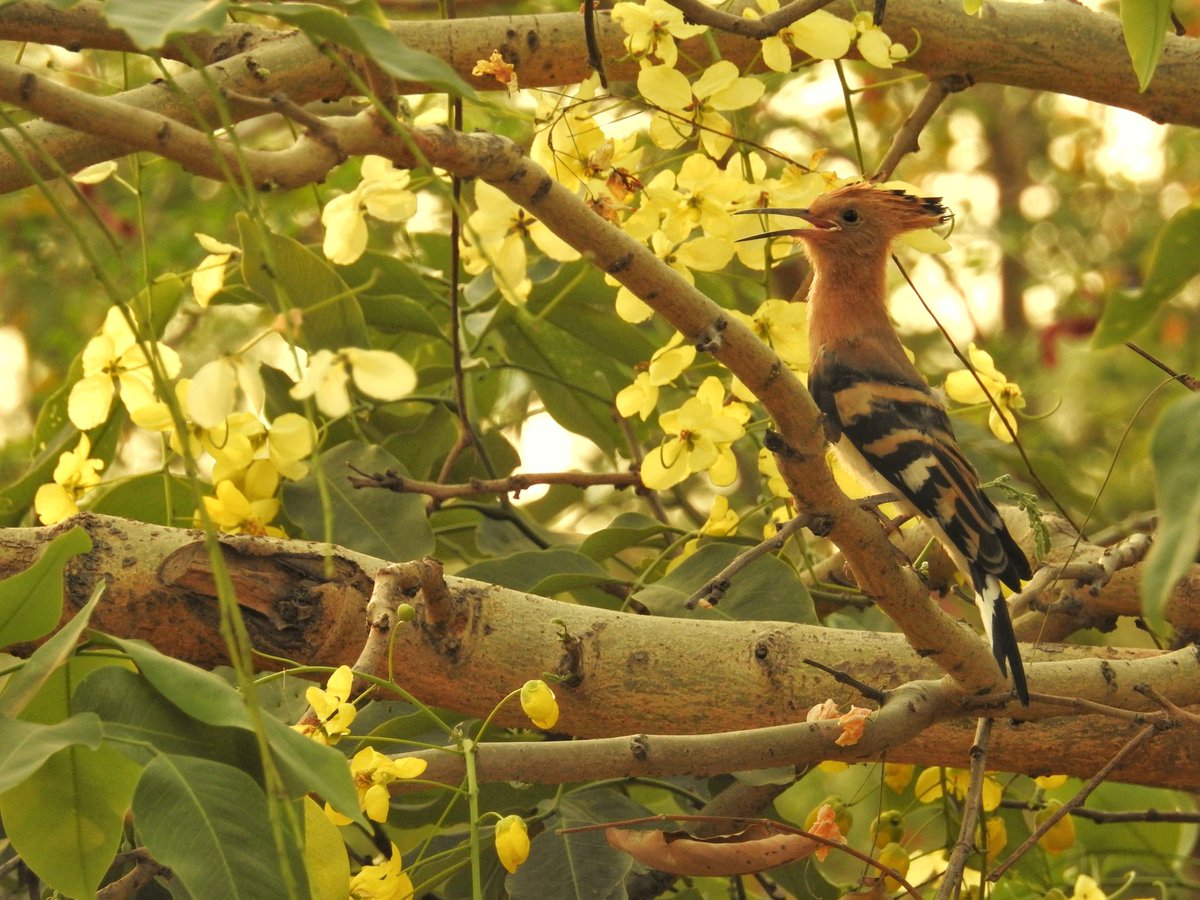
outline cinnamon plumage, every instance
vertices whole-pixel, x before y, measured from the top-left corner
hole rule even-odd
[[[943,224],[949,215],[939,198],[923,198],[861,182],[819,196],[808,209],[759,209],[756,213],[798,216],[810,227],[769,232],[758,237],[788,235],[798,239],[812,264],[813,279],[809,294],[809,390],[825,417],[827,436],[845,462],[877,489],[898,496],[905,511],[922,517],[959,568],[969,577],[996,662],[1003,674],[1011,673],[1016,694],[1023,704],[1030,702],[1025,673],[1001,584],[1018,591],[1021,580],[1030,578],[1029,562],[980,486],[978,475],[961,452],[943,404],[907,356],[886,312],[886,275],[893,240],[902,234]]]

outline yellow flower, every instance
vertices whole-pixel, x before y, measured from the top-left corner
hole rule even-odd
[[[839,18],[824,10],[817,10],[780,30],[777,34],[766,39],[762,44],[763,60],[768,67],[777,72],[786,72],[791,69],[792,61],[790,48],[794,47],[809,56],[818,59],[835,59],[845,56],[857,32],[854,25]],[[758,0],[758,5],[764,14],[779,10],[779,0]],[[755,10],[745,9],[742,14],[748,18],[756,19],[761,17]]]
[[[790,498],[791,494],[778,468],[778,464],[774,454],[765,448],[760,448],[757,457],[758,470],[766,480],[768,491],[775,497],[786,499]]]
[[[509,873],[513,873],[528,859],[530,844],[526,823],[519,815],[507,815],[499,821],[495,830],[495,847],[501,863]]]
[[[741,109],[752,105],[760,99],[765,88],[761,81],[741,77],[735,64],[727,60],[719,60],[693,81],[679,71],[667,65],[643,67],[638,77],[638,91],[644,99],[658,108],[651,121],[650,138],[659,148],[672,149],[680,146],[699,130],[701,144],[708,155],[721,158],[731,144],[732,126],[720,112]]]
[[[725,267],[734,255],[734,242],[730,239],[705,235],[690,240],[674,241],[662,230],[653,233],[650,239],[651,248],[657,256],[678,272],[690,284],[695,284],[692,270],[705,271],[716,271]],[[615,306],[616,311],[623,320],[635,324],[648,320],[653,314],[653,310],[623,285],[618,290]],[[610,275],[605,275],[606,282],[616,285],[617,280]]]
[[[1046,852],[1052,855],[1057,855],[1072,847],[1076,839],[1076,833],[1072,815],[1068,814],[1063,816],[1040,837],[1038,842]],[[1062,803],[1057,800],[1049,800],[1045,808],[1039,811],[1035,817],[1035,823],[1040,826],[1062,807]]]
[[[727,536],[735,533],[740,520],[738,513],[731,508],[727,496],[718,495],[713,498],[708,517],[698,530],[698,535],[686,542],[682,551],[667,565],[667,573],[673,571],[698,549],[701,536],[720,537]]]
[[[392,842],[390,857],[386,862],[365,866],[351,878],[349,885],[349,900],[411,900],[414,890],[409,876],[402,871],[402,856],[397,846]]]
[[[1025,402],[1018,384],[1008,381],[1003,373],[997,369],[990,354],[980,349],[972,342],[968,348],[969,358],[978,380],[967,369],[951,372],[946,378],[944,389],[950,398],[965,404],[987,404],[989,408],[989,425],[994,435],[1003,442],[1011,443],[1013,439],[1006,422],[1014,434],[1017,429],[1017,422],[1013,411],[1025,408]],[[988,399],[988,394],[995,400],[996,406],[992,406]]]
[[[709,376],[701,385],[696,395],[677,409],[662,413],[658,422],[666,434],[674,435],[657,449],[648,453],[641,467],[642,480],[646,486],[656,490],[664,490],[682,482],[691,474],[706,471],[715,484],[724,486],[733,483],[737,475],[736,462],[731,447],[732,442],[742,437],[750,411],[741,403],[724,404],[724,387],[716,376]]]
[[[1039,776],[1034,779],[1038,787],[1043,790],[1053,790],[1062,786],[1068,781],[1069,776],[1065,775],[1049,775],[1045,776]]]
[[[931,767],[923,770],[918,777],[915,788],[915,797],[920,802],[929,803],[943,797],[943,780],[946,792],[960,800],[965,798],[969,786],[970,772],[962,769]],[[982,794],[982,807],[985,812],[992,812],[999,806],[1003,791],[999,782],[989,774],[984,776]]]
[[[410,174],[403,170],[396,170],[392,162],[384,157],[369,155],[363,158],[360,183],[349,193],[331,199],[322,210],[321,220],[326,231],[323,244],[323,253],[330,261],[340,265],[348,265],[356,261],[366,249],[368,238],[366,215],[391,223],[403,222],[412,217],[418,208],[416,196],[408,187]]]
[[[911,862],[908,852],[899,843],[893,842],[884,846],[879,852],[877,858],[878,862],[891,868],[903,876],[907,875]],[[885,890],[892,892],[900,889],[900,883],[888,875],[884,881]]]
[[[99,472],[105,464],[101,459],[89,458],[91,448],[90,441],[86,435],[81,434],[75,449],[61,454],[52,476],[54,482],[41,485],[35,495],[34,508],[41,522],[47,525],[55,524],[78,513],[77,501],[100,482]]]
[[[206,307],[214,296],[221,290],[224,284],[227,264],[233,256],[240,253],[240,248],[234,245],[224,243],[206,234],[197,232],[194,236],[208,254],[195,269],[191,277],[191,283],[195,300],[202,307]]]
[[[1074,885],[1071,900],[1107,900],[1107,894],[1100,888],[1098,883],[1090,876],[1082,874],[1078,876]]]
[[[267,460],[255,460],[241,473],[240,484],[231,479],[221,480],[215,486],[215,497],[203,497],[203,503],[209,517],[219,529],[228,533],[257,535],[286,536],[282,529],[269,524],[279,512],[279,501],[275,494],[278,487],[278,473]]]
[[[71,175],[72,180],[78,184],[91,185],[98,184],[106,180],[116,172],[118,167],[115,161],[110,160],[88,166]]]
[[[681,11],[662,0],[647,0],[643,3],[621,2],[614,4],[611,14],[612,20],[618,23],[626,33],[625,46],[631,55],[639,57],[655,55],[665,66],[674,67],[679,54],[674,39],[686,39],[705,33],[707,27],[687,23]]]
[[[618,393],[615,400],[617,408],[622,416],[628,418],[637,413],[644,421],[656,407],[660,386],[672,383],[694,360],[697,351],[693,345],[685,344],[683,335],[677,331],[667,344],[652,355],[647,371],[639,373],[633,383]]]
[[[883,782],[895,793],[903,793],[913,779],[916,766],[909,764],[885,763],[884,768]]]
[[[984,819],[983,828],[977,823],[975,838],[977,846],[984,848],[984,828],[986,828],[986,858],[988,862],[994,862],[998,857],[1007,843],[1007,829],[1004,820],[998,816],[989,816]]]
[[[145,352],[121,309],[114,306],[109,309],[100,332],[89,341],[82,354],[83,377],[73,386],[68,399],[68,419],[82,431],[96,427],[107,420],[114,396],[119,396],[130,413],[154,401],[154,383]],[[162,365],[164,376],[174,378],[180,370],[180,361],[176,352],[159,342],[152,345]]]
[[[348,666],[342,665],[331,674],[324,690],[313,686],[307,688],[305,697],[316,718],[316,722],[302,722],[295,728],[323,744],[332,745],[348,732],[356,714],[355,706],[348,702],[353,682],[353,672]]]
[[[908,50],[902,45],[893,43],[886,33],[873,23],[873,15],[869,12],[864,11],[855,15],[854,25],[859,33],[857,47],[863,59],[877,68],[890,69],[894,63],[908,58]]]
[[[314,396],[319,410],[333,419],[348,414],[352,407],[348,388],[350,380],[361,393],[382,401],[399,400],[411,393],[417,384],[416,372],[410,364],[393,352],[385,350],[368,350],[351,347],[334,352],[326,349],[319,350],[311,356],[302,378],[290,391],[290,396],[297,400]]]
[[[312,454],[316,437],[314,426],[307,418],[295,413],[285,413],[275,418],[270,424],[267,432],[266,443],[269,460],[283,477],[293,480],[300,480],[307,475],[309,467],[302,461]]]
[[[522,305],[528,298],[532,283],[528,276],[525,237],[529,238],[544,255],[558,262],[567,262],[579,259],[579,253],[555,235],[542,223],[496,188],[482,181],[475,184],[475,210],[466,221],[463,231],[463,265],[468,274],[477,275],[489,270],[502,297],[514,305]]]
[[[387,820],[390,804],[390,793],[388,787],[392,782],[417,778],[425,771],[427,764],[426,760],[410,757],[392,758],[371,747],[367,747],[355,754],[351,762],[351,772],[361,808],[371,820],[382,823]],[[351,820],[334,810],[327,803],[324,812],[335,825],[348,825]]]
[[[523,686],[520,693],[521,706],[534,725],[544,730],[552,728],[557,722],[559,715],[559,708],[553,691],[544,681],[538,679],[527,681]]]
[[[754,333],[771,346],[785,363],[794,370],[803,371],[808,367],[807,322],[807,304],[779,299],[768,299],[751,315],[734,310],[730,313],[749,327]]]

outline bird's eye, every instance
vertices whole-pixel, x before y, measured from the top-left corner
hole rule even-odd
[[[860,216],[856,209],[851,208],[843,211],[841,215],[841,220],[845,223],[851,225],[857,224],[860,220]]]

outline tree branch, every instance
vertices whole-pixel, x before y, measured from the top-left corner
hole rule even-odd
[[[423,481],[400,475],[393,470],[375,475],[363,473],[348,479],[355,488],[380,488],[399,493],[418,493],[442,501],[453,498],[491,494],[512,494],[516,497],[533,485],[564,485],[582,488],[594,486],[611,486],[621,489],[629,487],[644,491],[638,472],[604,472],[598,473],[576,472],[519,473],[502,478],[490,479],[474,478],[463,484],[445,484]]]

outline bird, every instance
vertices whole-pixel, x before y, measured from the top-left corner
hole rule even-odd
[[[1029,705],[1027,678],[1001,584],[1015,591],[1031,576],[1029,561],[980,485],[978,474],[960,449],[944,405],[909,358],[887,315],[885,285],[892,244],[899,235],[948,223],[952,215],[938,197],[920,197],[906,191],[858,181],[818,196],[808,208],[756,208],[740,212],[799,217],[808,227],[770,231],[741,240],[787,236],[797,241],[810,261],[813,275],[809,293],[809,391],[824,417],[826,436],[846,465],[877,490],[897,496],[904,513],[922,518],[959,569],[969,578],[991,648],[1002,675],[1011,677],[1018,700]]]

